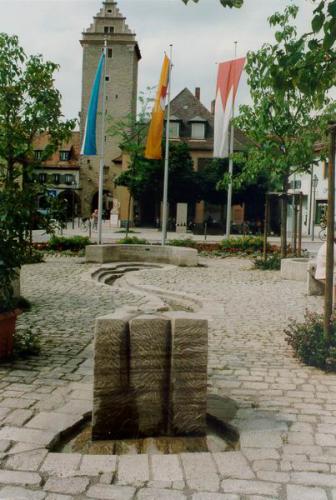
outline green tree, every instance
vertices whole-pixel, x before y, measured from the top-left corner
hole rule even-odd
[[[245,0],[219,0],[222,6],[227,7],[233,8],[234,7],[239,8],[243,5],[244,1]],[[181,0],[186,4],[190,1],[188,0]],[[198,3],[199,0],[192,0],[196,3]]]
[[[236,156],[236,161],[242,164],[242,170],[235,179],[236,187],[247,181],[249,182],[265,172],[271,180],[281,183],[283,194],[281,225],[281,255],[286,256],[287,208],[288,177],[293,173],[308,171],[317,159],[315,143],[322,140],[326,126],[335,109],[326,96],[317,101],[314,95],[305,92],[297,86],[287,87],[280,82],[284,76],[279,62],[290,53],[299,61],[305,60],[307,46],[302,38],[298,38],[294,22],[299,9],[295,6],[288,6],[283,13],[275,13],[270,19],[270,25],[276,28],[275,44],[264,44],[259,51],[248,53],[246,68],[252,101],[251,105],[241,106],[235,123],[249,138],[247,153]]]
[[[114,121],[109,116],[110,126],[107,132],[110,135],[119,139],[119,146],[123,154],[127,155],[128,159],[128,169],[117,177],[115,184],[127,187],[130,194],[128,204],[126,232],[126,239],[129,231],[132,200],[138,198],[141,183],[146,167],[149,163],[144,157],[144,146],[150,118],[150,105],[153,100],[151,96],[152,88],[147,88],[145,93],[141,93],[139,98],[140,106],[140,111],[138,117],[133,114],[129,114],[125,119]]]
[[[0,184],[1,188],[0,205],[0,222],[1,230],[0,261],[5,262],[6,266],[10,268],[9,256],[13,254],[13,266],[17,267],[19,258],[23,257],[30,240],[29,233],[33,221],[35,187],[32,180],[32,170],[34,166],[33,145],[37,136],[42,133],[49,133],[49,144],[43,154],[43,159],[47,158],[57,147],[62,141],[67,139],[75,124],[74,120],[64,121],[61,110],[61,95],[54,85],[54,74],[59,66],[49,61],[44,61],[41,55],[35,56],[27,56],[20,45],[17,37],[0,32]],[[8,252],[11,247],[12,251]]]

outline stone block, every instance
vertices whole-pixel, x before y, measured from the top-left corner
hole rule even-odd
[[[151,461],[153,478],[154,481],[166,481],[170,482],[179,481],[183,481],[183,475],[181,466],[177,455],[153,455],[150,457]]]
[[[116,456],[112,455],[111,456],[105,455],[84,455],[80,467],[80,471],[88,475],[97,475],[103,473],[110,473],[115,472],[116,468]]]
[[[57,439],[59,435],[57,432],[45,431],[26,428],[21,428],[8,426],[4,426],[4,427],[0,429],[0,440],[2,439],[25,443],[32,443],[45,446],[51,446]]]
[[[310,488],[301,486],[291,485],[287,485],[287,500],[327,500],[327,495],[325,491],[319,488]]]
[[[160,317],[147,315],[138,317],[130,321],[130,385],[134,395],[134,399],[138,414],[138,431],[140,436],[158,436],[166,433],[168,425],[167,401],[169,400],[169,377],[171,335],[170,320]]]
[[[148,455],[121,455],[119,459],[117,475],[119,485],[120,484],[127,485],[131,485],[135,483],[142,484],[149,481],[149,468]]]
[[[0,470],[0,485],[4,485],[9,484],[7,485],[38,486],[42,483],[42,479],[38,473],[32,472],[11,471],[7,470]]]
[[[36,491],[28,490],[24,488],[12,486],[6,486],[0,490],[0,500],[42,500],[46,498],[46,493],[42,491]]]
[[[170,392],[171,396],[170,406],[171,420],[171,434],[176,435],[195,435],[202,436],[206,434],[207,377],[208,345],[208,325],[207,320],[197,318],[193,315],[185,313],[172,313],[167,316],[171,319],[172,331],[171,380]]]
[[[303,281],[305,282],[307,278],[307,274],[308,258],[286,258],[281,260],[281,270],[280,272],[283,279],[299,281]]]
[[[186,500],[186,496],[181,492],[164,489],[147,488],[139,491],[137,495],[137,500],[159,500],[157,499],[164,500]]]
[[[6,467],[16,470],[31,471],[37,471],[39,467],[44,459],[47,453],[47,449],[39,449],[26,452],[14,454],[9,457],[6,463]]]
[[[59,477],[50,477],[47,481],[44,487],[45,490],[56,493],[63,493],[73,495],[78,495],[84,492],[89,484],[89,479],[85,477],[73,477],[69,478]]]
[[[250,479],[254,479],[255,476],[242,452],[236,451],[238,452],[214,453],[213,457],[217,465],[220,475],[224,478]]]
[[[198,254],[196,249],[170,246],[144,245],[133,245],[112,244],[108,245],[90,245],[86,247],[86,261],[99,263],[118,262],[141,262],[164,263],[187,267],[194,267],[198,265]]]
[[[94,347],[94,383],[92,435],[93,439],[121,439],[137,434],[137,419],[129,384],[129,351],[130,347],[129,328],[130,315],[122,311],[117,313],[98,318],[96,321]]]
[[[118,440],[172,435],[177,436],[204,436],[206,432],[207,374],[208,328],[207,321],[193,314],[183,313],[172,313],[162,316],[151,314],[136,316],[137,312],[125,309],[117,313],[99,318],[96,322],[94,364],[93,439],[114,439]],[[59,412],[65,412],[62,407]]]
[[[324,283],[320,281],[315,279],[316,266],[316,262],[311,260],[308,264],[307,275],[307,295],[310,296],[322,296],[324,295],[325,287]]]
[[[49,430],[62,433],[69,431],[81,422],[82,418],[83,417],[70,414],[61,413],[55,412],[40,412],[27,423],[25,427],[35,429]]]
[[[87,497],[102,500],[133,500],[136,489],[131,487],[116,486],[112,485],[97,484],[90,487],[86,494]]]
[[[78,468],[81,457],[80,453],[70,453],[66,454],[58,453],[49,453],[41,468],[41,472],[45,472],[51,475],[55,475],[63,477],[68,476],[73,476]]]

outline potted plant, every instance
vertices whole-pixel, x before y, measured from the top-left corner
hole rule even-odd
[[[17,316],[20,312],[17,306],[19,297],[15,297],[13,283],[18,278],[19,260],[18,244],[15,240],[11,241],[9,238],[1,239],[0,246],[0,360],[9,357],[13,351],[13,342]],[[0,239],[2,232],[0,228]]]

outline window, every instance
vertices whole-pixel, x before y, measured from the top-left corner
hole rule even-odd
[[[35,160],[36,160],[40,161],[42,158],[42,150],[35,150],[34,152],[34,156]]]
[[[114,32],[114,27],[112,26],[110,26],[109,31],[112,35]]]
[[[46,183],[47,179],[47,175],[44,173],[40,173],[38,177],[39,182],[42,183]]]
[[[70,152],[68,151],[60,151],[60,161],[69,161],[70,157]]]
[[[60,174],[53,174],[53,183],[55,184],[59,184],[60,182]]]
[[[323,200],[318,200],[316,201],[315,220],[315,224],[319,225],[323,219],[326,215],[327,211],[327,202]]]
[[[74,179],[74,176],[71,174],[66,174],[65,177],[65,184],[70,185],[71,185]]]
[[[205,124],[203,123],[192,123],[191,128],[191,138],[194,139],[203,140],[205,137]]]
[[[109,28],[110,27],[106,26],[104,28],[104,33],[107,34],[109,33]]]
[[[180,137],[180,123],[178,122],[170,122],[170,126],[169,129],[170,133],[170,137],[173,139],[176,139]]]
[[[108,76],[106,76],[105,79],[106,82],[109,82],[110,81],[110,77]]]
[[[107,53],[108,58],[112,58],[112,48],[108,48]]]
[[[297,180],[293,181],[290,181],[289,184],[289,188],[292,189],[297,190],[301,189],[301,180]]]

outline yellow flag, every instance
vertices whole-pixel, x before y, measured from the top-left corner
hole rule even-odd
[[[170,62],[169,58],[165,55],[159,84],[157,91],[154,107],[153,107],[151,123],[149,128],[145,153],[145,158],[150,159],[162,159],[162,138],[164,122],[165,106],[167,92],[169,81],[169,70]]]

